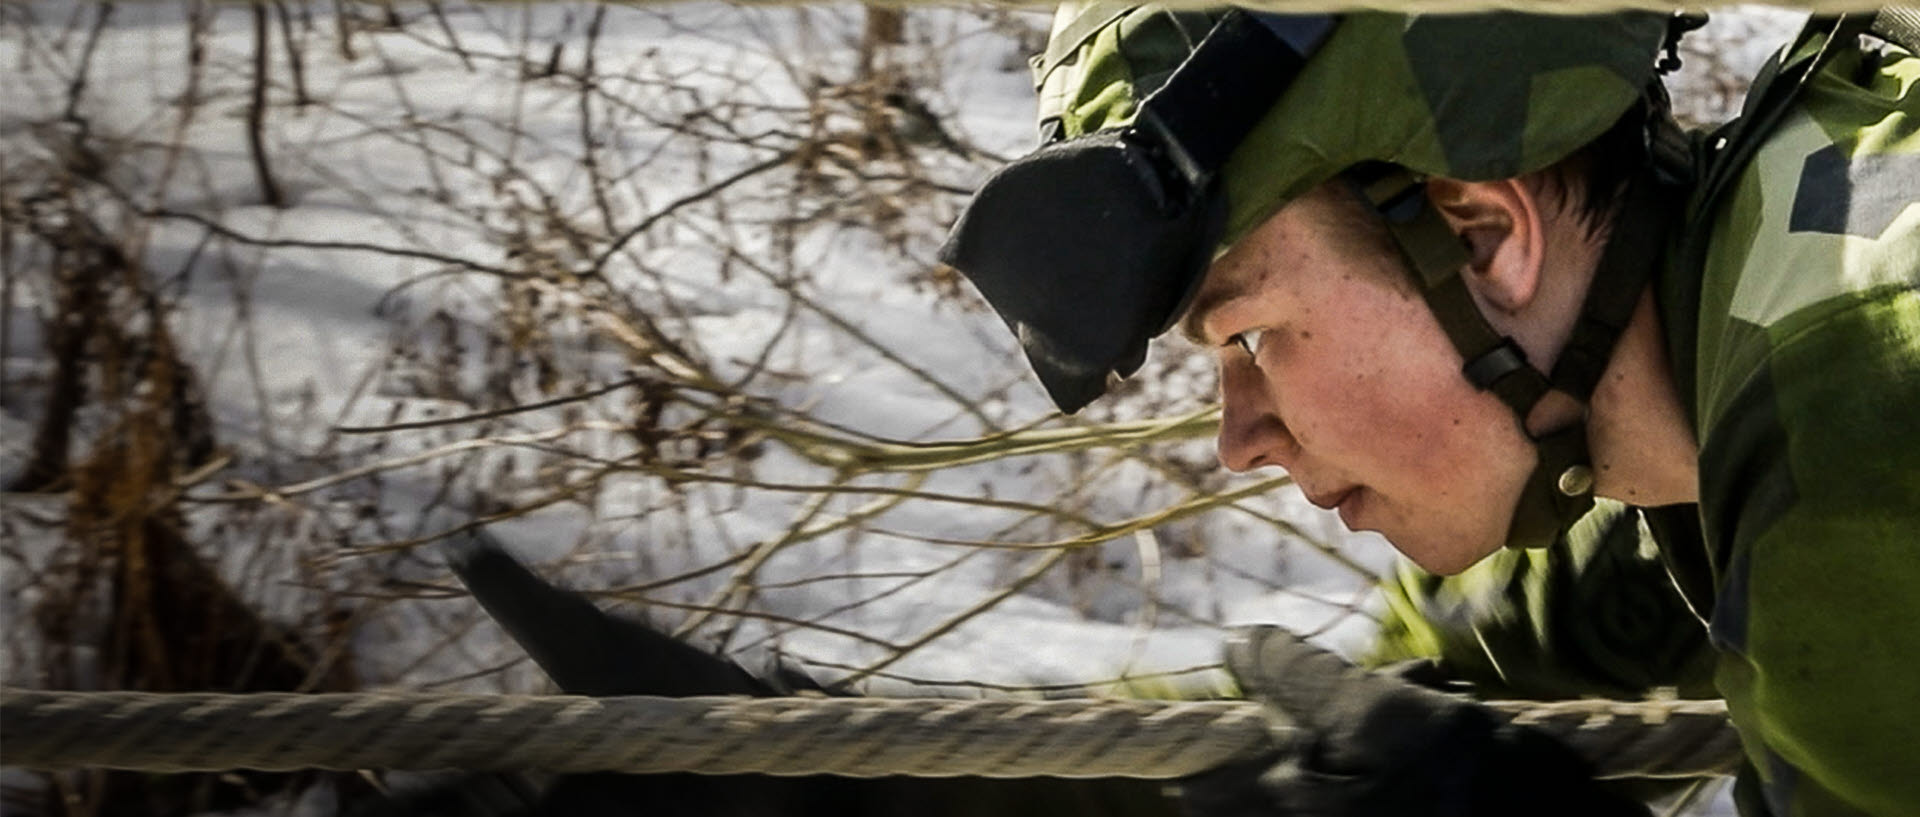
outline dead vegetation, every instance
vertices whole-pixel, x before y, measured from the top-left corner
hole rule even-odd
[[[431,545],[470,527],[532,521],[577,541],[539,542],[548,565],[718,649],[779,652],[830,679],[1013,688],[998,682],[901,674],[898,663],[1008,600],[1032,593],[1115,616],[1083,589],[1132,563],[1098,555],[1107,541],[1187,529],[1178,520],[1238,501],[1172,455],[1207,422],[1033,425],[1010,394],[1021,370],[1006,344],[982,348],[1005,362],[991,386],[960,382],[840,299],[842,283],[822,276],[837,243],[870,246],[912,294],[955,316],[976,311],[970,295],[927,260],[960,200],[999,156],[967,138],[942,79],[954,47],[1007,49],[1007,31],[1032,39],[1036,19],[999,10],[919,16],[894,9],[707,9],[689,23],[657,10],[616,7],[276,2],[237,6],[187,0],[163,6],[6,7],[10,60],[26,78],[0,170],[0,263],[5,264],[4,390],[9,432],[0,512],[10,617],[6,683],[61,688],[338,691],[368,683],[521,690],[537,682],[452,586]],[[288,281],[369,263],[398,271],[374,307],[385,347],[341,395],[280,381],[288,349],[260,324],[282,310]],[[8,808],[48,814],[194,813],[255,803],[304,780],[260,775],[158,778],[88,772],[8,790]],[[946,408],[919,439],[873,433],[821,413],[809,357],[822,347],[865,361]],[[983,566],[988,589],[900,634],[846,625]],[[1060,475],[1043,496],[995,497],[950,476],[1014,458]],[[119,61],[146,25],[187,41],[144,45],[168,59],[147,109]],[[921,570],[861,569],[851,547],[879,535],[940,554]],[[466,108],[441,104],[421,75],[453,70],[512,104]],[[1115,509],[1100,482],[1140,466],[1188,475],[1173,493],[1127,478],[1141,505]],[[696,60],[675,46],[712,21],[747,41]],[[351,208],[362,230],[311,232],[298,227],[316,206]],[[989,529],[943,524],[915,532],[916,508],[994,519]],[[772,322],[718,332],[747,306]],[[846,649],[789,646],[798,633],[846,642]],[[659,46],[633,54],[634,27],[658,29]],[[406,179],[351,168],[368,160],[407,169]],[[819,570],[796,576],[793,560],[820,560]],[[1183,536],[1180,559],[1205,551]]]
[[[55,176],[51,186],[25,192],[10,187],[0,199],[0,219],[24,253],[9,264],[39,268],[53,308],[45,325],[51,372],[39,392],[38,421],[24,460],[5,488],[11,493],[59,496],[64,504],[56,519],[9,519],[10,535],[35,522],[57,530],[62,546],[37,556],[18,552],[18,539],[9,543],[9,572],[32,566],[30,574],[11,576],[12,584],[32,589],[33,601],[22,611],[38,647],[29,675],[7,680],[55,688],[251,691],[345,691],[355,688],[341,610],[325,610],[311,622],[267,620],[233,590],[192,543],[181,497],[193,483],[224,465],[198,374],[180,355],[170,327],[174,312],[156,290],[156,276],[131,258],[121,242],[97,224],[74,180]],[[128,773],[85,772],[52,776],[36,811],[69,814],[190,813],[243,806],[307,776],[197,775],[155,779]]]

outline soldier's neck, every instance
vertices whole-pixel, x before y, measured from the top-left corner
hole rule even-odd
[[[1698,444],[1680,398],[1664,346],[1659,319],[1650,290],[1643,295],[1593,395],[1588,422],[1588,435],[1596,473],[1595,493],[1634,505],[1654,506],[1698,502]]]

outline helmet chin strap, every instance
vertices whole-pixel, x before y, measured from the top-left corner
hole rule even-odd
[[[1466,247],[1425,195],[1425,181],[1397,165],[1370,164],[1348,170],[1346,178],[1387,224],[1431,310],[1465,362],[1461,373],[1477,388],[1494,394],[1513,411],[1520,430],[1532,441],[1538,458],[1514,510],[1505,542],[1508,547],[1546,547],[1593,505],[1594,473],[1588,448],[1586,410],[1592,394],[1660,258],[1673,201],[1678,200],[1651,168],[1636,175],[1629,183],[1572,333],[1549,375],[1534,367],[1513,339],[1494,330],[1475,303],[1461,273],[1470,260]],[[1581,405],[1581,417],[1566,427],[1538,435],[1528,429],[1527,420],[1540,401],[1553,390],[1569,395]]]

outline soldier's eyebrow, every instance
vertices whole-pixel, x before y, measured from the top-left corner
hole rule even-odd
[[[1180,322],[1180,333],[1188,341],[1198,346],[1211,346],[1204,333],[1204,324],[1208,315],[1223,304],[1239,298],[1247,293],[1250,287],[1244,278],[1230,279],[1220,286],[1202,288]]]

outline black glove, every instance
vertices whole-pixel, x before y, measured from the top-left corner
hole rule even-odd
[[[775,677],[755,676],[734,663],[677,640],[641,622],[605,612],[580,594],[553,586],[515,560],[498,542],[478,531],[469,539],[448,549],[448,564],[486,611],[566,694],[595,696],[648,695],[675,697],[730,694],[764,696],[791,693],[785,683],[796,679],[797,673],[788,672]]]
[[[1182,806],[1195,817],[1294,815],[1318,817],[1395,817],[1399,815],[1488,816],[1542,814],[1646,817],[1647,806],[1617,794],[1593,779],[1590,764],[1558,741],[1534,730],[1505,723],[1490,710],[1469,700],[1356,668],[1343,659],[1276,627],[1254,627],[1238,631],[1227,647],[1227,665],[1248,697],[1272,707],[1278,719],[1295,728],[1294,740],[1273,757],[1222,766],[1181,782]]]
[[[783,671],[756,676],[730,661],[675,640],[639,621],[607,613],[579,594],[553,586],[519,563],[493,537],[477,532],[448,549],[448,564],[491,616],[566,694],[601,696],[632,695],[686,696],[735,694],[761,696],[790,693],[800,673]],[[614,817],[618,815],[741,817],[826,814],[844,797],[837,782],[819,783],[803,778],[677,774],[632,775],[608,773],[562,775],[540,782],[517,773],[479,773],[429,780],[426,785],[347,809],[355,817]]]
[[[349,810],[356,817],[681,817],[972,817],[979,814],[1000,817],[1170,817],[1176,809],[1153,781],[1125,779],[1064,780],[1052,779],[770,777],[755,775],[712,776],[688,774],[568,774],[540,784],[517,774],[486,773],[446,778]],[[451,549],[448,563],[481,604],[566,693],[589,695],[780,695],[820,688],[802,672],[778,665],[757,673],[678,641],[637,620],[605,612],[579,594],[548,584],[482,533]]]

